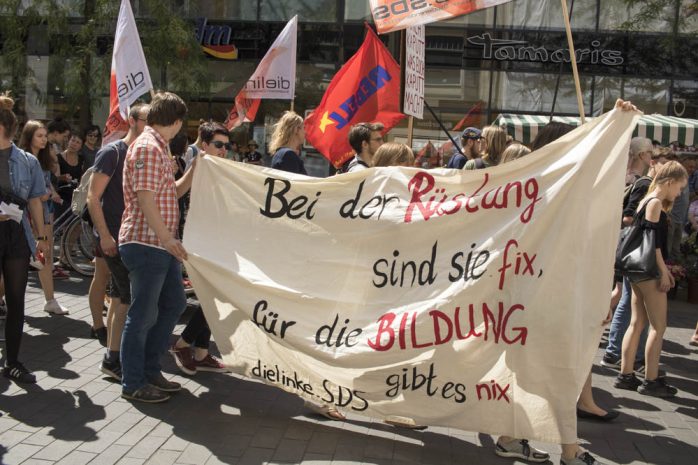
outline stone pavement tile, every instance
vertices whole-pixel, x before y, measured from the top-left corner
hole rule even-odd
[[[284,429],[268,427],[260,427],[256,431],[253,437],[250,445],[252,447],[273,449],[277,447],[284,434],[285,428]]]
[[[296,421],[291,423],[286,430],[284,434],[284,439],[289,439],[310,440],[317,427],[313,424],[309,424]]]
[[[23,465],[48,465],[53,464],[56,462],[50,461],[31,458],[30,458],[20,463]]]
[[[232,457],[241,457],[252,442],[253,436],[239,435],[235,435],[227,438],[223,441],[216,444],[214,454],[221,455]]]
[[[189,444],[184,450],[177,460],[177,463],[197,464],[205,463],[211,455],[211,451],[209,451],[207,447],[203,446],[200,444]]]
[[[223,456],[218,457],[218,456],[213,455],[206,461],[205,465],[233,465],[237,464],[239,459],[235,457]]]
[[[123,433],[104,430],[102,430],[97,433],[97,439],[94,441],[87,441],[78,446],[77,449],[81,451],[89,452],[98,454],[103,452],[118,439],[119,439]]]
[[[18,420],[5,416],[1,417],[0,418],[0,434],[4,433],[6,431],[14,428],[21,424]]]
[[[74,451],[64,457],[60,461],[55,464],[58,465],[82,465],[86,464],[92,460],[97,454],[82,451],[78,450],[74,450]]]
[[[380,438],[371,437],[367,439],[364,449],[364,457],[370,458],[391,459],[393,456],[394,446],[394,442]]]
[[[117,417],[102,429],[102,431],[116,432],[117,433],[123,434],[127,432],[138,423],[143,420],[144,416],[139,413],[132,413],[127,409],[126,411]]]
[[[301,461],[308,443],[304,440],[282,439],[275,452],[272,458],[273,461],[284,462],[297,463]]]
[[[112,444],[103,452],[97,455],[91,463],[90,461],[90,465],[112,465],[116,463],[127,453],[131,446]]]
[[[146,462],[146,464],[151,465],[169,465],[175,463],[181,452],[177,451],[163,450],[162,449],[155,452]]]
[[[303,463],[312,462],[320,463],[324,464],[328,464],[332,462],[332,455],[328,454],[307,453],[303,455],[302,461]]]
[[[36,453],[41,450],[41,446],[24,444],[17,444],[9,449],[1,458],[3,465],[12,465],[21,463]]]
[[[334,450],[333,457],[333,463],[336,461],[360,461],[364,456],[363,445],[359,446],[347,445],[337,445]]]
[[[307,452],[325,454],[329,454],[334,452],[336,447],[339,436],[339,433],[334,432],[330,433],[327,432],[315,431],[310,440],[307,447]]]
[[[115,442],[116,444],[133,446],[137,443],[151,431],[161,422],[158,419],[150,417],[146,417],[141,420],[126,433]]]
[[[173,431],[173,426],[169,424],[164,422],[160,422],[150,433],[152,436],[168,438],[172,435]]]
[[[270,449],[255,447],[249,447],[242,456],[237,463],[240,465],[259,465],[270,461],[274,453],[274,449]]]
[[[59,460],[70,453],[80,445],[80,443],[76,441],[55,440],[55,441],[44,447],[32,457],[39,459],[48,460]]]
[[[56,439],[51,433],[53,429],[52,427],[45,427],[30,436],[22,442],[25,444],[44,446],[48,445]]]
[[[167,439],[163,437],[157,437],[150,434],[141,439],[125,456],[131,458],[136,458],[145,460],[151,457]]]
[[[0,445],[8,449],[13,447],[15,445],[20,443],[30,436],[31,436],[31,433],[14,430],[10,429],[1,434],[0,435]]]
[[[411,444],[396,444],[394,448],[392,459],[394,460],[413,461],[418,462],[421,454],[421,447],[417,445]]]
[[[142,459],[130,457],[122,457],[117,463],[117,465],[142,465],[147,461],[144,459]]]
[[[170,436],[166,441],[161,447],[161,449],[171,451],[176,451],[180,453],[185,450],[189,443],[189,442],[175,435]]]

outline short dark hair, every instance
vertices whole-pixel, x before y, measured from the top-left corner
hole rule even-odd
[[[564,123],[553,121],[544,126],[537,134],[532,144],[531,148],[533,151],[537,150],[561,137],[574,129],[574,126]]]
[[[216,135],[223,135],[230,138],[229,132],[222,124],[215,122],[209,122],[201,125],[199,131],[201,141],[210,144],[213,139]]]
[[[157,92],[151,102],[147,117],[147,124],[150,126],[156,125],[163,126],[170,126],[174,124],[178,121],[183,121],[188,111],[186,104],[180,97],[173,93],[169,92]]]
[[[62,133],[68,131],[72,132],[69,124],[61,117],[55,118],[46,125],[48,133],[57,133],[55,132]]]
[[[169,144],[170,150],[173,156],[183,156],[186,151],[188,143],[188,139],[186,133],[180,132],[170,140]]]
[[[141,102],[136,103],[130,107],[128,116],[133,118],[137,120],[145,116],[147,117],[149,106],[148,104]]]
[[[93,124],[88,126],[82,131],[82,135],[83,141],[86,140],[88,133],[93,133],[91,132],[97,131],[98,135],[98,137],[101,137],[101,131],[99,127],[99,126]]]
[[[349,142],[352,148],[357,154],[362,152],[362,141],[370,142],[371,133],[377,131],[381,131],[384,129],[384,125],[380,122],[374,123],[369,123],[361,122],[363,123],[358,123],[351,128],[348,135]]]

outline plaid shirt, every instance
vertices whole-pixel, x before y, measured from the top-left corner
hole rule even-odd
[[[172,235],[176,237],[179,219],[179,213],[172,159],[168,145],[161,135],[147,125],[143,132],[128,149],[124,165],[123,182],[123,188],[125,208],[119,233],[119,244],[136,243],[159,248],[163,248],[155,233],[149,226],[137,198],[137,191],[150,191],[154,193],[157,208],[165,224]]]

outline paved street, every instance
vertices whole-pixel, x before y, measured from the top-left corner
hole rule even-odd
[[[132,404],[120,399],[120,386],[105,379],[97,367],[104,351],[97,340],[89,338],[90,318],[86,294],[89,283],[74,276],[68,281],[57,282],[58,300],[72,310],[69,316],[49,316],[42,311],[43,303],[35,272],[31,275],[22,359],[39,377],[37,386],[21,387],[0,376],[0,464],[180,464],[346,463],[397,464],[507,464],[513,462],[494,456],[491,436],[444,428],[429,428],[421,432],[396,429],[369,418],[350,414],[344,423],[304,415],[303,401],[283,391],[235,376],[205,373],[189,378],[180,375],[170,357],[165,362],[165,376],[182,383],[186,389],[167,403],[158,405]],[[579,422],[579,435],[585,446],[605,463],[634,464],[698,464],[698,351],[687,345],[698,317],[698,306],[672,301],[662,362],[670,380],[681,392],[673,401],[654,399],[612,388],[614,371],[598,366],[594,367],[595,396],[600,404],[623,412],[614,424]],[[547,444],[534,444],[553,453],[553,463],[559,463],[559,446]]]

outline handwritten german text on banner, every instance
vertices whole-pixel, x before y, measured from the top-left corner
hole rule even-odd
[[[418,423],[566,443],[576,441],[575,402],[589,371],[608,307],[629,138],[637,116],[614,110],[529,156],[498,167],[477,171],[382,168],[318,179],[206,157],[197,165],[184,238],[189,257],[187,268],[224,361],[241,373],[314,401],[379,418],[394,415],[410,417]]]

